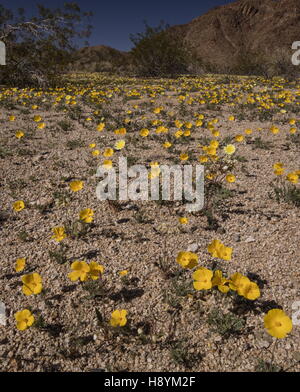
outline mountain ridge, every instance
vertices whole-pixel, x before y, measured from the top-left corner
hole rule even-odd
[[[247,62],[260,58],[270,62],[275,61],[275,53],[277,57],[276,61],[280,61],[279,56],[289,61],[292,54],[292,43],[300,40],[300,0],[239,0],[222,6],[218,6],[184,24],[171,26],[169,30],[171,34],[179,34],[186,43],[205,64],[209,64],[214,67],[223,69],[235,67],[241,60]],[[91,63],[100,71],[106,63],[114,62],[117,58],[120,63],[128,63],[129,59],[129,52],[124,52],[102,45],[80,49],[77,53],[77,64],[81,68],[90,67]]]

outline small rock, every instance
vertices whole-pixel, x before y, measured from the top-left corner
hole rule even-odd
[[[34,155],[36,156],[32,157],[32,162],[35,163],[36,163],[43,159],[43,156],[41,155]]]
[[[240,242],[241,240],[241,236],[239,234],[235,234],[233,237],[233,241],[236,242]]]
[[[187,251],[193,252],[197,252],[198,248],[199,250],[199,245],[197,243],[193,243],[189,245],[187,249]]]
[[[262,348],[267,348],[269,347],[271,343],[267,341],[266,341],[262,340],[264,341],[259,341],[258,344],[259,347]]]
[[[246,243],[250,243],[255,242],[255,238],[252,237],[248,237],[245,241]]]
[[[294,352],[293,356],[296,361],[300,361],[300,352]]]

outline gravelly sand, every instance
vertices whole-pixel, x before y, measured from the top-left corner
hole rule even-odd
[[[95,191],[97,183],[95,171],[102,158],[92,156],[88,144],[95,142],[100,151],[112,146],[119,137],[108,131],[97,132],[92,108],[78,100],[83,109],[80,120],[69,120],[67,113],[52,108],[46,111],[42,103],[37,111],[29,108],[28,114],[20,105],[12,109],[1,107],[0,128],[1,145],[9,154],[2,154],[0,160],[1,180],[0,273],[1,301],[5,303],[7,311],[7,326],[1,326],[0,353],[2,371],[87,371],[100,368],[110,371],[254,371],[259,359],[271,361],[274,340],[264,330],[263,317],[267,310],[281,306],[291,318],[293,302],[300,301],[300,279],[299,254],[300,232],[299,207],[269,199],[270,183],[274,177],[272,165],[280,160],[289,171],[300,170],[299,144],[288,142],[289,119],[298,117],[294,111],[275,115],[272,121],[245,120],[227,121],[233,109],[225,104],[218,110],[209,110],[203,105],[191,106],[184,117],[177,113],[179,106],[174,93],[156,98],[152,105],[146,98],[124,102],[117,97],[104,108],[120,120],[119,108],[124,119],[135,104],[143,105],[143,112],[133,116],[136,122],[124,138],[127,143],[122,153],[140,163],[155,161],[166,164],[186,150],[200,155],[199,143],[203,136],[211,138],[210,132],[202,127],[192,132],[192,138],[188,144],[178,144],[174,155],[162,148],[162,140],[155,135],[144,139],[137,136],[143,126],[142,115],[160,104],[175,112],[175,117],[185,121],[194,121],[189,111],[203,113],[208,120],[219,118],[220,139],[242,133],[248,128],[255,130],[245,143],[235,143],[238,155],[246,158],[246,162],[240,162],[236,171],[237,182],[226,186],[236,193],[224,202],[218,212],[219,228],[209,231],[206,217],[201,213],[189,215],[189,224],[183,228],[178,224],[178,216],[186,215],[184,206],[174,202],[170,207],[153,202],[120,202],[118,207],[97,200]],[[199,257],[199,264],[211,268],[212,260],[207,251],[207,246],[215,237],[234,249],[232,262],[219,261],[218,265],[228,276],[237,271],[250,275],[261,287],[262,297],[251,307],[232,296],[215,291],[194,292],[190,271],[182,271],[176,262],[176,254],[192,245]],[[68,261],[61,265],[49,257],[49,251],[56,251],[58,246],[50,237],[52,228],[77,219],[82,208],[92,208],[95,212],[93,224],[86,235],[78,239],[66,239]],[[83,285],[69,281],[70,263],[75,260],[95,260],[104,265],[103,289],[91,295]],[[300,327],[295,325],[292,332],[286,339],[278,341],[274,353],[274,363],[281,368],[299,371]],[[215,307],[246,321],[241,333],[222,337],[208,322],[208,316]],[[46,326],[20,332],[15,328],[14,312],[30,307],[36,317],[42,313]],[[27,297],[22,294],[20,277],[29,270],[41,274],[45,291],[41,295]],[[113,309],[127,309],[131,327],[119,332],[105,327]],[[76,178],[84,181],[84,189],[77,193],[70,193],[68,182]],[[24,272],[16,273],[14,268],[17,257],[27,257],[27,266]],[[43,130],[35,130],[36,124],[31,120],[35,114],[41,115],[47,127]],[[254,148],[253,140],[259,136],[271,145],[270,149]],[[25,200],[26,208],[18,213],[11,210],[15,200]],[[69,131],[63,131],[57,124],[66,119],[72,122]],[[269,130],[272,124],[278,125],[280,133],[274,136]],[[27,135],[19,141],[14,136],[19,128]],[[99,310],[105,322],[100,326],[94,309]],[[126,279],[121,279],[118,271],[129,269]],[[149,117],[170,121],[150,112]],[[82,140],[72,149],[69,141]],[[178,282],[190,289],[187,296]],[[10,115],[17,116],[14,122],[7,121]],[[83,120],[89,116],[94,119],[89,124]],[[116,162],[120,152],[111,158]],[[189,94],[197,98],[197,92]]]

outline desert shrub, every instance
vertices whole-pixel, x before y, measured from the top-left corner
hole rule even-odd
[[[230,72],[235,74],[242,75],[264,75],[266,70],[265,67],[265,61],[262,56],[256,53],[250,53],[245,47],[241,47],[238,54],[236,58],[235,65],[230,70]]]
[[[299,68],[293,65],[291,60],[292,52],[288,50],[278,49],[271,52],[259,53],[252,52],[242,47],[237,56],[235,61],[235,65],[226,70],[226,72],[241,75],[257,75],[269,78],[277,76],[283,76],[292,80],[299,75]]]
[[[173,77],[181,74],[188,73],[190,67],[193,62],[192,50],[187,45],[175,32],[170,30],[168,24],[166,26],[163,21],[158,27],[151,27],[145,22],[145,32],[135,34],[130,36],[134,46],[130,54],[137,73],[141,76],[154,77]]]
[[[299,77],[299,67],[293,65],[291,59],[292,55],[292,51],[288,49],[284,50],[285,49],[277,49],[270,55],[269,59],[269,66],[268,68],[269,72],[268,76],[275,76],[280,75],[292,80],[296,77]]]
[[[91,15],[91,13],[83,13],[76,3],[66,3],[62,8],[52,9],[45,7],[41,5],[37,5],[37,15],[29,18],[25,14],[25,9],[19,9],[17,15],[0,5],[0,40],[5,43],[7,52],[6,66],[0,68],[0,83],[19,86],[37,86],[42,87],[54,82],[57,77],[65,68],[74,49],[74,38],[80,38],[89,37],[91,26],[82,24],[83,20]],[[83,26],[80,31],[77,26]]]

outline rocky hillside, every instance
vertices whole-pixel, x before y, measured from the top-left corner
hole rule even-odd
[[[100,45],[101,46],[85,47],[79,50],[75,53],[74,57],[70,66],[70,70],[74,70],[92,72],[103,71],[101,72],[110,71],[117,65],[121,66],[124,65],[128,62],[128,53],[119,51],[119,50],[106,46]]]
[[[186,43],[193,48],[198,56],[206,64],[221,70],[238,69],[242,62],[245,67],[250,63],[264,63],[276,67],[280,73],[282,67],[292,67],[290,61],[292,53],[291,45],[295,41],[300,41],[300,0],[239,0],[227,5],[216,7],[187,24],[174,26],[169,29],[172,34],[178,34],[185,39]],[[119,63],[128,66],[130,59],[128,54],[106,46],[84,48],[77,52],[75,60],[72,65],[72,69],[91,71],[103,71],[111,69],[111,64]]]
[[[186,25],[178,26],[186,40],[196,51],[200,57],[213,64],[225,64],[232,65],[243,55],[272,55],[279,52],[292,53],[291,48],[292,42],[300,40],[300,0],[240,0],[224,6],[217,7],[205,14],[196,18]]]

